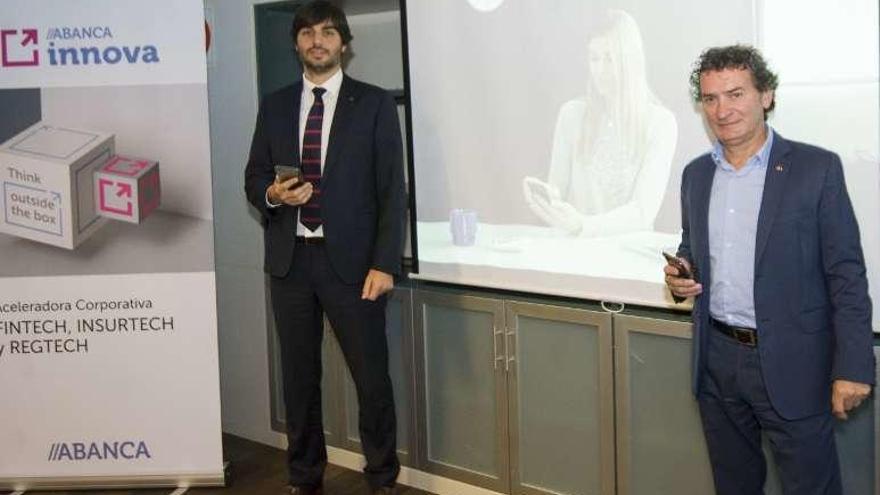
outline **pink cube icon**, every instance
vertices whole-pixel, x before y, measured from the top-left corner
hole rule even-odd
[[[160,185],[159,162],[116,155],[94,173],[95,205],[98,214],[104,217],[138,224],[157,208],[160,202]]]

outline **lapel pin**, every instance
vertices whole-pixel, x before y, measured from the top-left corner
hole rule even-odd
[[[354,96],[349,96],[348,99],[349,102],[354,102],[355,99]]]
[[[778,164],[774,167],[777,172],[781,172],[784,171],[784,167],[782,164]]]

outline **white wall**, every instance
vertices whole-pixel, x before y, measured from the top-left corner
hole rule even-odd
[[[389,89],[403,89],[403,75],[402,46],[400,28],[400,15],[398,11],[376,13],[348,16],[349,23],[353,36],[353,40],[351,46],[353,55],[350,59],[345,69],[347,74],[355,78]]]
[[[262,269],[262,232],[256,215],[252,213],[243,192],[243,173],[257,111],[253,6],[257,1],[206,0],[207,16],[214,21],[211,60],[208,70],[215,230],[215,248],[217,280],[222,414],[223,431],[278,447],[283,445],[283,436],[271,431],[270,421],[269,373],[266,328],[265,278]]]

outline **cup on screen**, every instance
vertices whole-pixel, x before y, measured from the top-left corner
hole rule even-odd
[[[475,242],[477,227],[477,214],[474,210],[462,209],[452,209],[450,212],[450,228],[453,244],[457,246],[472,246]]]

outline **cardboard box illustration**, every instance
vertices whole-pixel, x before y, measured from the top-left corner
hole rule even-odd
[[[138,158],[115,156],[94,173],[95,208],[100,216],[133,223],[139,223],[158,207],[160,200],[160,179],[158,162]]]
[[[94,173],[115,154],[114,136],[108,133],[59,127],[43,123],[37,123],[0,145],[0,188],[2,192],[2,202],[0,210],[0,232],[69,249],[73,249],[100,228],[107,221],[96,212],[94,198]]]

